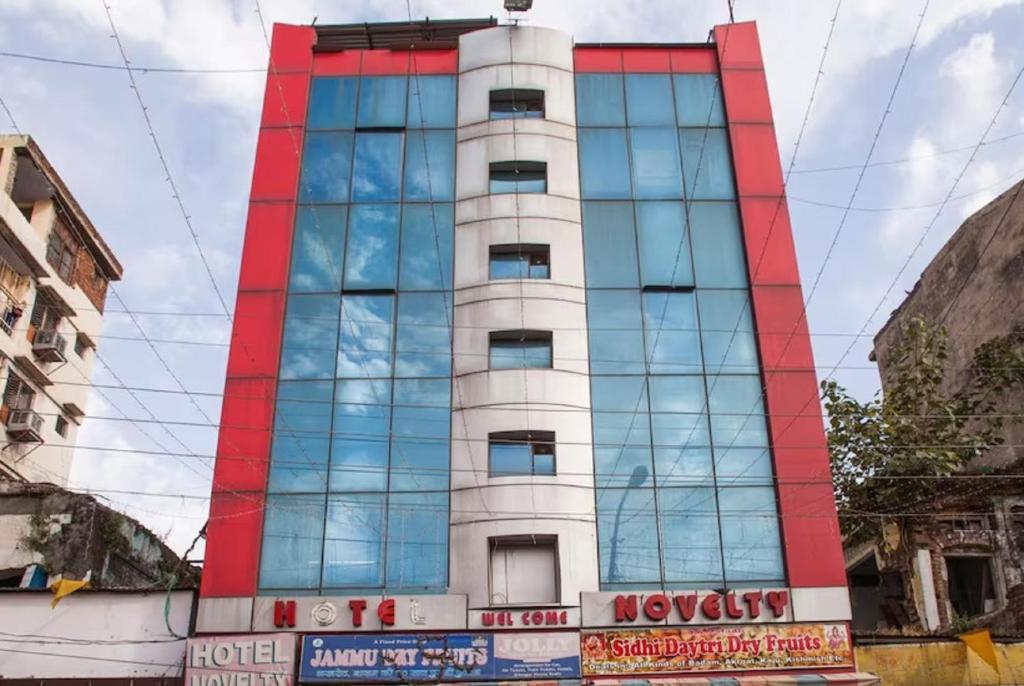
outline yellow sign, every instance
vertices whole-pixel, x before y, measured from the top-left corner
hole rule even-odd
[[[582,665],[584,676],[648,674],[671,672],[699,672],[844,667],[853,667],[854,663],[848,626],[844,624],[763,624],[757,625],[704,626],[617,630],[585,631],[582,637]]]

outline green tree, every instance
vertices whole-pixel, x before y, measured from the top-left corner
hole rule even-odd
[[[891,350],[886,391],[867,402],[858,401],[832,379],[821,383],[828,420],[827,430],[837,504],[843,514],[842,525],[844,535],[866,534],[885,518],[859,514],[925,510],[941,495],[957,495],[949,480],[935,479],[960,471],[973,460],[1003,443],[1007,411],[1000,412],[1009,393],[1024,388],[1024,326],[1010,334],[990,340],[976,348],[966,384],[943,385],[956,371],[949,368],[948,333],[944,327],[930,325],[920,317],[905,323]]]

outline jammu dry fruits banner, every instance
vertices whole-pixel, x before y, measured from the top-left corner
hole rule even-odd
[[[760,625],[711,626],[585,631],[582,637],[582,667],[584,676],[646,674],[669,672],[693,672],[841,667],[852,667],[854,663],[849,632],[846,624],[766,624]]]

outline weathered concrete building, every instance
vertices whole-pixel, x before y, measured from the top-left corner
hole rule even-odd
[[[914,511],[929,511],[929,516],[907,518],[886,524],[879,539],[846,548],[846,554],[854,611],[854,627],[860,630],[901,629],[934,631],[983,625],[1003,634],[1024,632],[1024,493],[1019,478],[994,478],[1003,475],[1019,477],[1024,465],[1024,422],[1020,422],[1024,393],[1010,393],[996,410],[1005,417],[1003,444],[970,462],[970,472],[989,474],[989,478],[957,481],[958,487],[943,489],[938,501],[915,503]],[[918,283],[875,338],[873,357],[878,363],[884,389],[892,380],[890,355],[902,326],[915,317],[948,328],[949,360],[943,389],[954,392],[967,386],[974,376],[974,353],[981,344],[1024,328],[1024,182],[1020,182],[965,221],[924,271]]]

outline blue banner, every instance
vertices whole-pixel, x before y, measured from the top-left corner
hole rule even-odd
[[[473,634],[416,635],[404,634],[306,635],[303,639],[300,679],[303,683],[354,682],[478,681],[520,679],[572,679],[580,676],[579,645],[578,635],[572,633]]]

